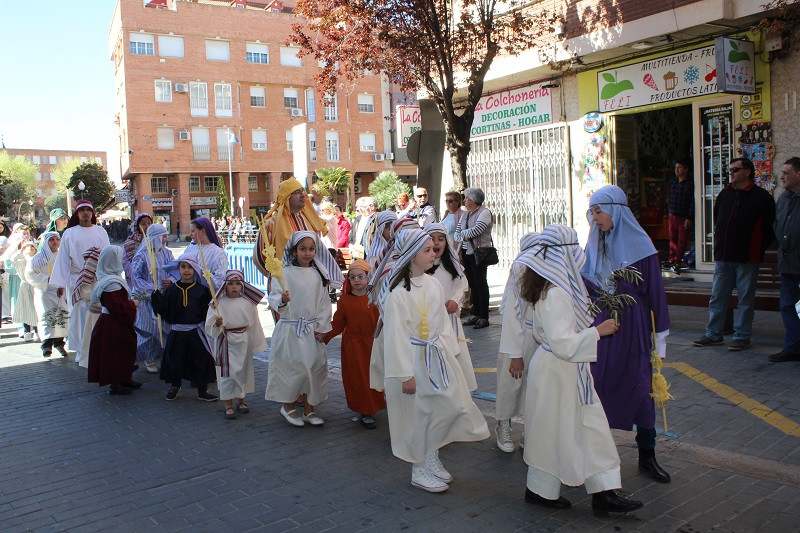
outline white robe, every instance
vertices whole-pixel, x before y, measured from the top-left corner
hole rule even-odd
[[[539,345],[528,368],[528,382],[525,404],[526,417],[524,459],[529,468],[528,479],[529,486],[539,473],[547,484],[552,476],[569,486],[578,486],[597,474],[618,468],[620,461],[603,408],[595,392],[591,373],[587,370],[582,376],[584,385],[595,401],[581,406],[579,383],[579,364],[596,361],[599,335],[595,327],[579,330],[569,295],[559,287],[553,285],[546,293],[546,297],[534,306],[535,335],[550,346],[552,352]]]
[[[88,310],[88,298],[91,294],[91,290],[83,292],[86,297],[73,306],[71,296],[72,290],[76,286],[79,275],[85,264],[83,255],[90,247],[97,247],[101,250],[110,245],[107,232],[102,226],[95,225],[90,227],[75,226],[66,230],[62,237],[60,247],[54,263],[50,284],[64,289],[70,313],[68,325],[68,345],[70,349],[76,351],[76,362],[80,362],[83,354],[83,339],[86,317]],[[88,362],[88,350],[85,354]]]
[[[27,266],[30,262],[32,257],[19,252],[11,260],[17,275],[20,279],[20,285],[14,310],[12,317],[12,321],[19,324],[36,325],[38,320],[34,305],[34,291],[32,286],[26,277],[25,273]]]
[[[254,392],[254,373],[253,354],[267,350],[264,332],[259,319],[256,305],[242,296],[234,299],[223,297],[218,300],[219,312],[213,306],[209,306],[205,327],[208,335],[214,338],[210,341],[215,359],[218,355],[218,338],[226,328],[248,327],[245,332],[226,332],[228,347],[229,377],[221,376],[220,366],[216,365],[219,394],[221,400],[230,400],[238,398],[244,398],[245,394]],[[215,321],[218,316],[223,316],[223,326],[216,326]]]
[[[465,276],[461,276],[455,279],[452,276],[441,264],[436,270],[432,276],[442,284],[445,303],[448,299],[455,301],[458,307],[454,313],[449,313],[448,316],[459,343],[459,353],[456,357],[461,368],[470,391],[478,390],[474,370],[463,327],[460,318],[460,313],[464,295],[468,288],[468,283]]]
[[[331,330],[331,304],[327,289],[323,285],[319,271],[312,267],[285,266],[283,270],[283,280],[290,293],[291,300],[285,305],[281,305],[281,296],[284,290],[277,278],[273,278],[268,298],[270,307],[282,316],[274,328],[270,349],[270,360],[268,372],[268,383],[265,395],[267,400],[285,403],[294,402],[300,394],[308,394],[308,404],[316,406],[327,398],[327,353],[325,345],[315,339],[314,332],[326,333]],[[297,335],[297,325],[288,323],[300,318],[313,320],[308,332]]]
[[[219,289],[224,282],[226,273],[228,269],[227,255],[223,249],[213,244],[204,244],[202,249],[206,264],[211,273],[215,291]],[[191,242],[186,248],[183,253],[191,253],[196,255],[201,268],[203,264],[200,255],[200,247]]]
[[[428,274],[411,278],[411,290],[407,291],[401,282],[386,298],[384,309],[384,328],[383,333],[385,376],[384,384],[393,454],[402,460],[416,464],[421,463],[432,453],[452,442],[482,440],[489,437],[486,421],[470,397],[467,384],[460,366],[455,357],[460,349],[449,318],[444,307],[444,295],[440,284]],[[427,318],[429,333],[427,337],[438,345],[441,361],[434,350],[430,375],[425,363],[425,348],[412,343],[412,337],[419,337],[423,313]],[[416,394],[403,394],[402,383],[414,376],[416,383]],[[441,368],[443,364],[450,385],[444,386]],[[431,383],[431,379],[438,385],[438,389]]]
[[[40,339],[43,340],[53,338],[63,338],[67,336],[67,326],[47,326],[45,318],[45,314],[60,309],[67,313],[68,309],[65,296],[59,298],[57,294],[57,287],[49,283],[50,275],[49,266],[45,265],[38,269],[34,269],[29,261],[24,274],[34,288],[34,307],[39,318],[37,328]]]

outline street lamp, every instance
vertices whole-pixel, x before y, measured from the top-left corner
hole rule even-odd
[[[30,219],[29,222],[33,223],[33,205],[34,203],[32,199],[29,199],[28,203],[29,205],[29,215]]]
[[[84,192],[86,188],[86,186],[82,180],[80,180],[78,184],[78,188],[81,192],[81,197],[83,200],[84,196]]]

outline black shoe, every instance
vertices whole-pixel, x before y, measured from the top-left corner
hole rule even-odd
[[[473,329],[482,329],[487,327],[491,324],[490,323],[488,319],[480,319],[476,321],[477,322],[473,325]]]
[[[218,396],[210,393],[206,390],[198,390],[198,399],[204,401],[211,402],[219,400]]]
[[[109,394],[112,395],[128,395],[132,394],[132,390],[128,388],[120,386],[115,386],[111,385],[109,389]]]
[[[167,393],[165,397],[166,401],[171,401],[176,399],[180,390],[180,386],[172,386]]]
[[[142,387],[142,383],[141,382],[133,381],[134,380],[127,382],[122,382],[121,385],[127,388],[132,389],[137,389]]]
[[[51,356],[52,352],[52,350],[48,350],[50,349],[46,350],[43,350],[42,355],[43,357],[48,358]]]
[[[135,371],[139,369],[140,368],[138,364],[134,364],[133,367],[133,371]]]
[[[735,340],[728,344],[728,351],[740,351],[749,348],[751,345],[751,341],[748,339],[744,340]]]
[[[700,338],[696,340],[692,341],[692,345],[696,347],[702,347],[722,345],[723,343],[723,339],[715,340],[710,338],[704,335]]]
[[[62,344],[62,345],[55,346],[55,348],[59,353],[60,355],[64,357],[68,357],[68,353],[65,347],[66,346]]]
[[[671,476],[658,464],[654,455],[650,457],[639,457],[639,470],[644,473],[650,478],[660,483],[671,483]]]
[[[359,421],[361,425],[368,429],[375,429],[376,425],[373,417],[369,415],[359,415]]]
[[[644,504],[640,501],[632,500],[628,500],[619,496],[614,490],[609,490],[593,494],[592,497],[592,508],[596,514],[619,513],[626,513],[641,508]]]
[[[567,509],[571,507],[571,502],[565,498],[560,496],[558,499],[554,500],[544,498],[526,488],[525,495],[525,501],[528,503],[535,504],[554,509]]]
[[[771,362],[781,362],[796,361],[800,361],[800,355],[786,352],[781,352],[771,355],[767,358]]]
[[[470,318],[462,323],[463,326],[470,326],[475,324],[480,319],[476,316],[474,316]]]

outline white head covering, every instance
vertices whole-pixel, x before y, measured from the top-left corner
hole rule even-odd
[[[11,234],[6,244],[6,250],[0,257],[0,261],[10,260],[20,249],[20,245],[25,239],[25,235],[21,232],[16,231],[24,225],[21,223],[15,223],[12,228]]]
[[[422,230],[418,228],[398,231],[394,238],[392,253],[398,255],[388,275],[384,276],[379,287],[376,305],[383,312],[385,300],[389,293],[392,281],[397,277],[404,268],[430,240],[430,236]]]
[[[310,238],[314,240],[315,244],[315,254],[313,259],[313,263],[325,279],[329,281],[331,287],[339,290],[343,285],[344,279],[340,270],[333,257],[328,250],[322,243],[317,233],[310,231],[297,231],[292,234],[287,242],[284,252],[283,261],[287,265],[291,264],[291,261],[294,256],[294,249],[301,240],[305,238]]]
[[[375,258],[379,261],[382,259],[388,246],[388,241],[383,236],[383,226],[397,220],[396,212],[387,210],[377,214],[376,219],[376,232],[366,256],[368,258]]]
[[[446,249],[445,254],[449,255],[458,275],[456,276],[460,277],[464,275],[463,266],[460,264],[459,257],[456,251],[452,237],[448,232],[446,227],[440,223],[431,223],[423,229],[429,236],[435,233],[441,233],[445,235],[446,239]],[[441,258],[437,258],[434,263],[436,265],[440,265],[442,260]]]
[[[49,240],[55,237],[60,237],[57,231],[45,232],[41,237],[41,241],[43,245],[41,249],[31,260],[32,268],[38,270],[51,263],[55,260],[56,254],[51,251],[49,247]]]
[[[123,249],[118,246],[106,246],[100,253],[96,271],[97,283],[92,292],[90,303],[98,303],[103,292],[109,292],[124,289],[129,295],[130,291],[126,281],[120,276],[123,272],[122,258],[123,256]]]
[[[521,264],[515,264],[513,262],[509,272],[509,277],[506,284],[498,312],[502,315],[506,311],[506,307],[508,303],[509,297],[513,298],[512,302],[517,302],[520,300],[519,284],[520,280],[520,276],[524,271],[524,266]],[[541,234],[540,232],[531,232],[520,238],[520,254],[532,247],[538,244]],[[515,307],[519,313],[519,306],[515,303]]]
[[[586,257],[578,242],[576,230],[567,226],[555,224],[545,227],[540,236],[538,243],[519,254],[513,263],[528,267],[553,284],[561,288],[571,297],[576,320],[581,329],[589,328],[593,320],[588,311],[591,302],[581,274],[581,269],[586,261]],[[518,295],[517,300],[518,316],[525,317],[529,302]]]

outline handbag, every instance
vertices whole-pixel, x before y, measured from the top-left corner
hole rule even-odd
[[[471,246],[473,247],[476,266],[489,266],[499,264],[499,257],[496,249],[493,245],[493,240],[490,233],[490,246],[486,247],[476,247],[472,239],[469,240]],[[469,212],[467,215],[467,224],[469,219]]]

